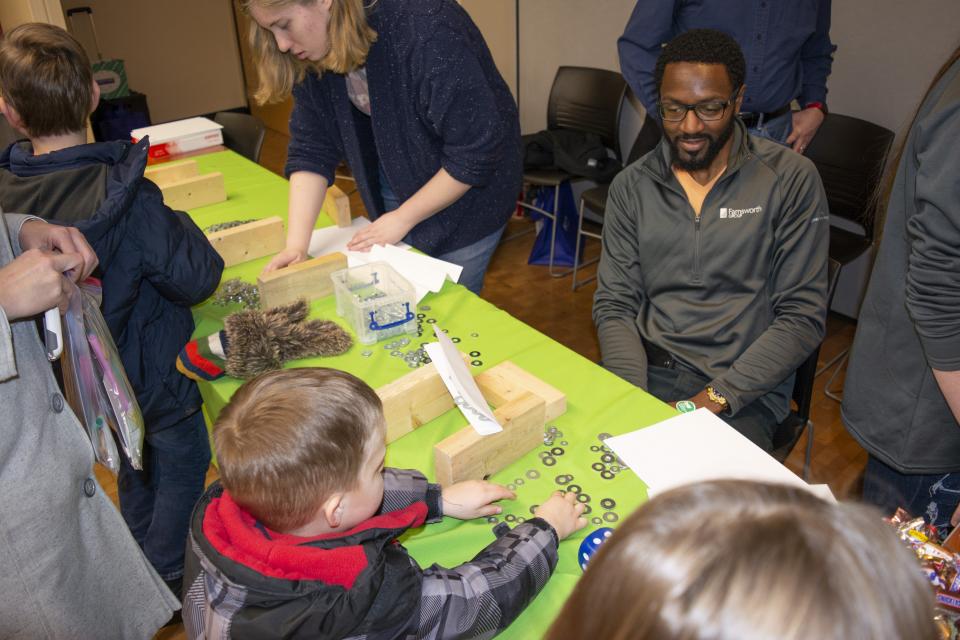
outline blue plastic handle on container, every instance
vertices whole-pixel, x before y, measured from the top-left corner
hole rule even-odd
[[[375,311],[369,312],[370,318],[369,328],[373,331],[380,331],[399,326],[413,319],[416,316],[410,310],[410,303],[404,303],[406,310],[405,317],[388,324],[382,325],[376,322],[375,315]]]

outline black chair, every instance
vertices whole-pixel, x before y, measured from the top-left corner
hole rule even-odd
[[[580,268],[599,262],[599,258],[594,258],[580,264],[582,238],[588,237],[600,240],[601,236],[602,220],[606,206],[609,184],[602,184],[582,192],[579,205],[578,226],[576,240],[575,259],[573,268],[572,287],[574,291],[581,286],[595,280],[596,276],[577,281],[577,273]],[[654,118],[646,116],[643,124],[630,150],[625,166],[631,164],[650,151],[658,145],[662,135],[660,127]],[[585,208],[590,210],[601,218],[600,224],[584,219]],[[589,227],[584,227],[585,221]]]
[[[547,130],[568,129],[598,134],[606,147],[612,150],[618,162],[622,159],[619,142],[620,110],[627,88],[627,84],[620,73],[596,68],[562,66],[557,70],[548,101]],[[549,211],[520,200],[517,205],[537,212],[552,221],[549,269],[550,276],[563,277],[572,271],[554,272],[554,258],[560,185],[565,181],[581,178],[560,170],[525,170],[523,176],[524,185],[554,188],[553,211]]]
[[[773,436],[773,448],[770,454],[781,463],[785,461],[806,429],[808,429],[808,434],[803,471],[804,480],[808,479],[814,439],[814,424],[810,417],[814,383],[817,372],[817,364],[821,345],[818,345],[797,370],[792,395],[792,399],[796,406],[784,421],[777,426]],[[829,310],[842,266],[838,260],[830,258],[828,264],[828,286],[826,306]]]
[[[824,184],[831,218],[844,218],[862,226],[863,232],[859,233],[831,226],[829,255],[842,267],[854,261],[871,248],[875,238],[874,222],[877,214],[877,189],[894,136],[892,131],[876,124],[853,117],[832,113],[827,115],[817,133],[806,150],[806,156],[814,162]],[[836,369],[826,384],[825,395],[839,402],[842,398],[830,389],[848,354],[848,350],[844,350],[818,370],[817,376],[836,365]]]
[[[214,121],[223,126],[222,132],[225,146],[254,162],[258,164],[265,135],[265,127],[262,121],[253,115],[234,112],[217,112],[214,117]]]

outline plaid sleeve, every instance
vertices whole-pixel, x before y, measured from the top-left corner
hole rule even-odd
[[[412,619],[407,638],[438,640],[449,638],[491,638],[512,623],[546,584],[557,564],[559,540],[553,527],[540,518],[533,518],[504,533],[469,562],[451,569],[434,565],[424,571],[419,606]]]
[[[421,501],[425,502],[428,510],[426,519],[428,523],[439,521],[443,516],[442,510],[441,487],[437,484],[428,483],[426,477],[419,471],[412,469],[400,469],[385,467],[383,471],[384,487],[384,493],[380,513],[387,513],[405,508],[413,503]]]

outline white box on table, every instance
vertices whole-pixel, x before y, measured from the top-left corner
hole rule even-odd
[[[160,158],[223,144],[222,125],[202,116],[140,128],[130,132],[135,143],[149,134],[150,139],[149,158]]]
[[[404,333],[417,334],[416,308],[417,296],[413,286],[385,262],[374,262],[368,264],[340,270],[331,274],[336,298],[337,313],[350,322],[360,342],[364,344],[373,344],[381,340]]]

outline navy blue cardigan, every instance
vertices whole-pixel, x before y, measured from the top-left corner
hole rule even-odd
[[[378,35],[365,63],[372,111],[369,118],[350,104],[344,75],[311,73],[295,87],[286,175],[305,170],[324,176],[332,184],[336,165],[344,159],[356,178],[367,212],[373,220],[384,212],[380,191],[378,156],[393,191],[401,202],[409,198],[442,168],[454,178],[472,187],[460,200],[414,227],[407,238],[415,247],[431,255],[439,255],[471,244],[502,227],[510,216],[521,187],[522,171],[519,122],[516,105],[479,31],[465,11],[453,0],[378,0],[366,18]]]

